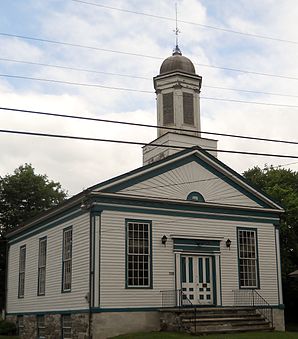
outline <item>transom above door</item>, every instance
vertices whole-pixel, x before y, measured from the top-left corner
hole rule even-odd
[[[214,268],[214,256],[188,255],[181,255],[180,260],[181,275],[180,282],[181,280],[182,298],[182,304],[185,305],[193,304],[198,305],[210,305],[215,304],[214,295],[214,287],[215,283],[214,279],[215,275]]]

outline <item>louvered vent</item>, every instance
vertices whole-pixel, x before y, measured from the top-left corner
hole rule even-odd
[[[173,93],[166,93],[168,94],[163,94],[163,123],[164,125],[173,124],[174,122],[174,116]]]
[[[194,108],[193,99],[193,95],[189,93],[183,93],[183,112],[184,122],[185,124],[194,125]]]

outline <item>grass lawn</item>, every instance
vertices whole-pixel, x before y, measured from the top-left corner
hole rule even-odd
[[[193,338],[220,339],[298,339],[298,333],[292,332],[253,332],[247,333],[227,334],[223,334],[203,336],[196,336],[185,334],[176,333],[160,332],[154,332],[150,333],[140,333],[118,336],[112,338],[123,339],[189,339]]]
[[[0,339],[19,339],[19,337],[13,336],[4,336],[0,335]]]

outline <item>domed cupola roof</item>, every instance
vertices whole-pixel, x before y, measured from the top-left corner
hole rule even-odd
[[[167,73],[178,71],[179,71],[192,74],[196,74],[194,65],[193,64],[191,60],[184,56],[182,56],[182,54],[178,46],[176,46],[172,55],[173,56],[171,56],[164,60],[160,68],[160,75]]]

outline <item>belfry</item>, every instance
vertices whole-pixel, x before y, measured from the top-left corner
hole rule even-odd
[[[157,98],[157,125],[159,126],[156,139],[143,148],[143,164],[145,165],[162,159],[177,152],[183,148],[198,146],[208,149],[211,153],[216,156],[217,141],[211,139],[201,138],[200,105],[200,93],[202,82],[202,77],[196,74],[195,67],[191,60],[182,55],[181,51],[177,44],[172,55],[164,60],[161,65],[159,74],[153,80]],[[163,145],[164,147],[158,146]]]

